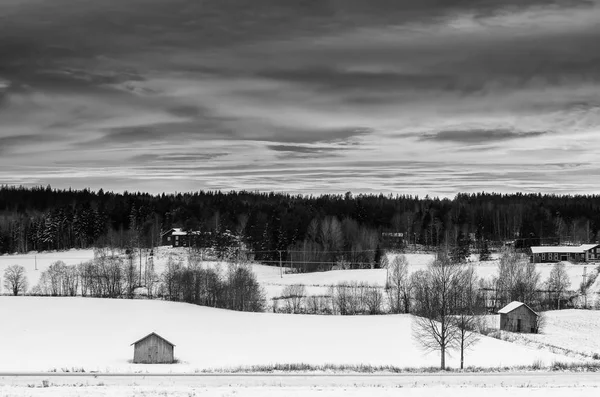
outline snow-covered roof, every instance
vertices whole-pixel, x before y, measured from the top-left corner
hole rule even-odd
[[[533,254],[544,253],[584,253],[598,246],[598,244],[585,244],[578,246],[532,246],[531,249]]]
[[[171,232],[173,232],[173,234],[180,233],[181,233],[182,229],[180,228],[172,228],[168,230],[162,233],[161,232],[161,236],[163,236]]]
[[[527,305],[521,302],[517,301],[513,301],[498,311],[499,314],[507,314],[520,307],[524,305],[525,306],[535,314],[537,315],[538,314],[534,311]]]
[[[166,342],[172,346],[176,346],[161,336],[155,333],[156,332],[151,332],[151,333],[138,340],[137,341],[132,343],[131,345],[137,344],[139,342],[153,335],[154,335]]]

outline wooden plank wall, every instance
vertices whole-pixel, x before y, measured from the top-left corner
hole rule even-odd
[[[163,340],[155,335],[152,335],[137,343],[134,348],[134,363],[154,364],[165,363],[170,364],[174,362],[173,346]]]

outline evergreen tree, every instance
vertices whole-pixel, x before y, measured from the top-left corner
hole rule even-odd
[[[489,248],[488,241],[484,239],[481,244],[479,255],[479,260],[482,261],[487,261],[491,260],[491,252]]]
[[[452,248],[449,254],[451,260],[455,263],[464,263],[470,255],[470,241],[460,231],[459,233],[456,246]]]

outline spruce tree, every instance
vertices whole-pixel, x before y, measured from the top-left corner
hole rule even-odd
[[[481,244],[479,255],[479,260],[482,261],[487,261],[491,260],[491,252],[489,248],[488,241],[484,239]]]

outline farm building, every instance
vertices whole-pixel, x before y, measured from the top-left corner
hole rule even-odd
[[[153,332],[139,340],[133,343],[134,347],[134,356],[133,363],[150,364],[172,364],[174,361],[174,349],[175,345]]]
[[[161,234],[161,243],[163,246],[182,247],[188,247],[192,246],[205,247],[210,239],[210,233],[208,232],[203,233],[199,231],[185,231],[181,228],[173,228],[166,231]]]
[[[402,232],[383,232],[381,235],[381,248],[386,249],[401,249],[404,243],[405,234]]]
[[[531,261],[534,263],[541,263],[565,261],[569,261],[575,263],[600,261],[600,244],[584,244],[579,246],[535,246],[531,247]]]
[[[521,302],[513,301],[497,312],[500,314],[500,330],[504,330],[513,332],[532,333],[537,333],[538,329],[538,314],[527,305]]]

